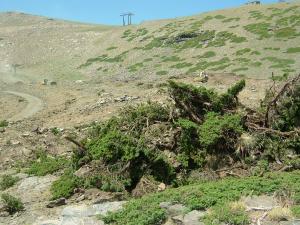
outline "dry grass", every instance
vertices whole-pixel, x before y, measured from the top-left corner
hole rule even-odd
[[[291,209],[286,207],[277,207],[273,209],[268,213],[268,218],[272,221],[279,221],[277,222],[281,221],[289,220],[292,218],[293,218]]]

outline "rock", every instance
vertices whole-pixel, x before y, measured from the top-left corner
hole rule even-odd
[[[25,137],[29,137],[30,135],[30,133],[29,132],[25,132],[20,136]]]
[[[4,127],[0,127],[0,133],[4,133],[6,131]]]
[[[48,176],[40,177],[29,177],[22,180],[17,190],[17,194],[21,197],[23,203],[31,202],[33,201],[37,201],[37,200],[41,202],[43,201],[47,201],[51,195],[50,190],[51,185],[53,181],[57,180],[57,177],[50,175],[46,175]]]
[[[183,215],[177,215],[179,216],[175,216],[171,218],[174,224],[179,225],[184,225],[183,221],[184,217]]]
[[[20,141],[14,140],[12,140],[10,141],[11,145],[16,146],[21,144]]]
[[[159,208],[166,209],[172,205],[172,203],[170,202],[162,202],[158,205],[161,207]]]
[[[174,217],[172,216],[183,215],[188,209],[188,208],[181,204],[176,204],[172,205],[166,208],[168,215]]]
[[[85,195],[83,195],[79,196],[76,200],[76,202],[80,202],[84,200],[85,200]]]
[[[83,166],[74,173],[76,176],[82,178],[80,177],[84,177],[89,174],[90,174],[90,173],[92,170],[92,168],[87,165],[85,165]]]
[[[268,196],[265,195],[261,196],[256,196],[246,197],[242,198],[242,200],[245,204],[248,210],[270,210],[277,206],[278,206],[278,204],[275,199],[271,196]]]
[[[59,199],[51,201],[45,206],[48,208],[52,208],[64,205],[66,205],[66,199],[64,198],[59,198]]]
[[[166,189],[166,185],[164,183],[160,183],[158,186],[158,191],[164,191]]]
[[[60,221],[58,220],[46,220],[48,221],[43,221],[35,223],[34,225],[60,225]]]
[[[89,217],[98,215],[102,215],[104,216],[109,212],[114,212],[119,210],[122,209],[122,205],[126,202],[125,201],[122,201],[118,202],[108,202],[101,204],[96,204],[89,206],[85,205],[81,205],[69,206],[63,209],[62,214],[63,217]]]
[[[186,225],[204,225],[204,223],[199,221],[201,217],[202,218],[207,214],[205,213],[207,212],[203,211],[194,210],[190,212],[185,215],[183,220],[183,224]]]
[[[86,217],[81,218],[71,217],[64,217],[61,222],[60,225],[104,225],[104,222],[96,218]]]
[[[22,149],[22,154],[25,156],[30,156],[32,154],[32,150],[25,148]]]

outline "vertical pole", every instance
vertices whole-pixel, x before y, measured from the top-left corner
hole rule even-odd
[[[123,14],[122,18],[123,16],[123,26],[125,26],[125,16]]]
[[[128,14],[127,13],[128,19],[128,24],[126,25],[130,25],[130,21],[129,18],[130,20],[130,15]]]

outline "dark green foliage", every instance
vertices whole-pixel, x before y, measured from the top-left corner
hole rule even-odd
[[[179,57],[174,55],[175,56],[168,56],[170,57],[164,56],[162,58],[162,62],[174,62],[181,61],[183,60]]]
[[[295,218],[299,219],[300,217],[300,205],[296,205],[298,206],[293,206],[292,209],[293,214],[295,217]]]
[[[141,63],[137,63],[128,67],[129,72],[136,72],[145,66],[144,65],[141,61]]]
[[[179,143],[179,150],[178,159],[182,164],[182,165],[187,168],[191,168],[194,166],[192,165],[202,166],[204,160],[204,156],[201,157],[201,152],[199,151],[200,147],[198,132],[199,125],[189,120],[185,119],[179,119],[177,123],[178,126],[182,129],[180,138]]]
[[[299,53],[300,51],[300,47],[296,47],[294,48],[289,48],[287,49],[287,53]]]
[[[157,71],[156,74],[159,75],[167,75],[168,73],[168,71],[167,71],[161,70],[163,71]]]
[[[135,139],[128,135],[122,133],[116,130],[112,130],[103,135],[100,139],[96,139],[89,142],[88,145],[89,152],[94,159],[102,159],[108,163],[114,163],[120,160],[126,162],[138,157],[139,153],[141,150],[139,144]]]
[[[248,31],[259,36],[259,39],[270,38],[272,36],[269,32],[270,25],[269,23],[261,22],[263,23],[258,23],[250,24],[243,27]]]
[[[300,34],[298,34],[296,29],[294,28],[288,27],[284,27],[286,28],[282,28],[277,30],[276,29],[274,33],[275,37],[280,38],[294,38],[300,35]]]
[[[233,18],[229,18],[222,21],[223,23],[227,23],[235,21],[237,22],[241,20],[240,19],[239,17],[235,17]]]
[[[225,57],[221,59],[220,60],[208,62],[206,61],[201,61],[195,65],[196,66],[191,68],[187,71],[190,73],[195,72],[201,70],[205,70],[209,68],[213,68],[217,67],[224,66],[228,67],[230,62],[230,59],[227,57]]]
[[[32,161],[30,166],[28,170],[26,171],[28,174],[32,174],[38,176],[44,176],[48,174],[51,174],[58,171],[63,169],[67,167],[69,164],[68,160],[62,157],[55,157],[47,155],[44,151],[39,151],[37,154],[36,160]]]
[[[212,51],[208,51],[204,53],[202,53],[204,54],[196,57],[200,59],[203,58],[210,58],[216,56],[216,53]]]
[[[113,50],[119,48],[115,46],[113,46],[106,49],[108,51]]]
[[[1,121],[0,122],[0,127],[7,127],[9,123],[7,122],[9,121],[3,120]]]
[[[224,223],[232,225],[245,225],[250,224],[250,220],[247,214],[244,209],[231,209],[230,204],[225,204],[227,205],[219,205],[215,207],[213,207],[213,211],[207,216],[204,219],[206,225],[215,225]]]
[[[223,19],[227,18],[223,15],[218,15],[213,18],[217,19]]]
[[[236,53],[237,56],[240,56],[245,54],[246,53],[252,52],[251,51],[251,49],[250,48],[246,48],[244,49],[238,50]]]
[[[191,67],[193,64],[185,62],[181,63],[179,63],[171,66],[170,68],[174,68],[179,69],[189,67]]]
[[[11,187],[20,180],[18,177],[14,177],[10,175],[4,175],[1,177],[0,186],[0,190],[2,191],[7,189]]]
[[[165,192],[145,196],[139,199],[132,199],[125,205],[124,209],[116,213],[111,213],[105,218],[105,222],[110,224],[119,225],[127,224],[128,225],[133,225],[137,224],[141,225],[156,224],[162,224],[166,218],[166,212],[158,206],[160,203],[165,201],[172,202],[178,202],[186,205],[191,210],[198,209],[196,210],[207,209],[216,205],[223,206],[232,201],[237,201],[241,196],[251,194],[255,195],[266,194],[270,194],[284,187],[288,187],[292,191],[299,190],[299,171],[288,173],[279,173],[269,174],[264,177],[251,177],[239,179],[235,178],[231,178],[214,182],[208,182],[191,185],[173,189],[166,190]],[[242,212],[239,211],[233,214],[237,216],[237,221],[243,221],[245,218]],[[233,220],[234,218],[225,217],[225,221],[229,219]]]
[[[24,206],[20,199],[17,198],[9,194],[5,193],[1,195],[2,202],[4,206],[4,208],[9,214],[13,214],[17,212],[22,211],[24,210]]]
[[[243,131],[243,129],[241,121],[241,117],[239,115],[235,115],[225,114],[223,117],[215,113],[208,112],[205,117],[204,123],[200,125],[199,130],[199,134],[201,146],[203,146],[208,152],[219,151],[223,149],[230,150],[234,150],[234,143],[237,138]]]
[[[59,179],[53,182],[51,187],[52,199],[56,199],[61,198],[61,197],[68,198],[74,194],[74,189],[80,186],[81,186],[81,182],[79,178],[74,175],[73,175],[71,171],[66,171]]]

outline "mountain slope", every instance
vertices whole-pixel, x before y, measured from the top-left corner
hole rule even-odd
[[[233,73],[250,77],[261,78],[271,77],[272,71],[275,75],[292,74],[300,70],[300,3],[280,3],[280,4],[253,6],[243,6],[233,9],[212,12],[190,17],[166,20],[146,22],[137,26],[119,27],[110,27],[71,23],[43,18],[35,19],[31,16],[19,14],[19,20],[13,15],[10,19],[5,16],[0,16],[0,44],[3,50],[2,55],[6,60],[6,65],[21,64],[24,71],[29,71],[38,78],[41,74],[57,78],[74,79],[87,75],[97,77],[112,75],[121,75],[131,77],[156,78],[172,76],[179,76],[183,74],[192,75],[205,70],[212,73]],[[25,23],[15,22],[21,20]]]

